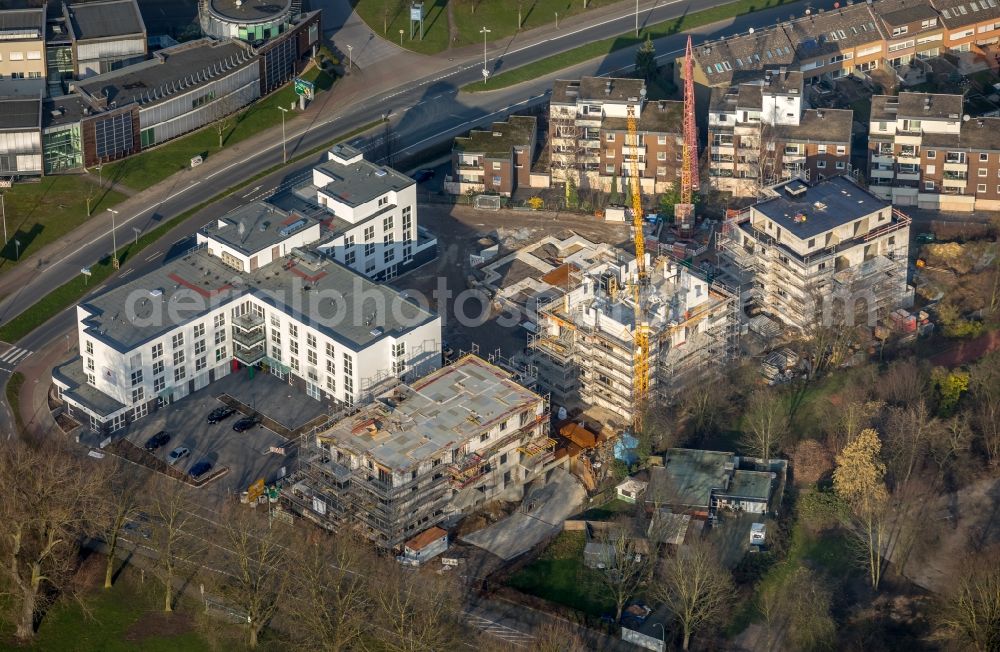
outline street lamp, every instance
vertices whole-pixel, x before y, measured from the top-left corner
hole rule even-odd
[[[0,190],[0,214],[2,214],[3,229],[4,239],[4,246],[6,246],[8,239],[6,224],[5,213],[4,194],[3,190]]]
[[[353,56],[352,58],[353,45],[348,44],[347,47],[349,54],[349,61],[348,74],[352,74],[351,73],[353,66]]]
[[[115,270],[119,269],[119,262],[117,256],[116,233],[116,225],[115,218],[118,213],[116,210],[110,208],[106,209],[112,214],[112,238],[113,242],[112,257],[112,265]]]
[[[492,31],[483,26],[480,33],[482,33],[484,38],[484,61],[483,68],[482,72],[485,86],[489,73],[487,66],[487,35]]]
[[[558,12],[554,12],[555,14],[555,29],[558,29]]]
[[[637,38],[639,35],[639,0],[636,0],[635,19],[635,34]]]
[[[661,631],[661,644],[660,648],[661,652],[665,649],[665,630],[664,626],[660,623],[653,623],[654,626],[660,627]]]
[[[403,41],[404,29],[400,29],[399,31],[400,41],[400,47],[404,46],[403,45]]]
[[[288,111],[287,109],[281,106],[276,107],[282,112],[282,138],[283,160],[283,164],[287,164],[286,136],[285,133],[285,115]]]
[[[138,236],[141,232],[141,228],[139,227],[132,227],[133,230],[135,235],[135,244],[137,247],[138,241]]]

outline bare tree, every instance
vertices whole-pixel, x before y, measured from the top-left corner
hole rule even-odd
[[[907,405],[922,399],[927,389],[928,374],[915,360],[911,359],[893,361],[879,378],[876,387],[877,394],[888,403],[895,405]]]
[[[823,581],[812,571],[806,568],[799,568],[791,572],[777,575],[775,581],[764,583],[760,588],[753,604],[763,618],[766,638],[766,649],[820,650],[830,648],[835,635],[835,624],[830,614],[831,596]]]
[[[970,391],[976,402],[973,421],[979,441],[991,467],[1000,466],[1000,353],[993,353],[984,357],[970,369]]]
[[[834,492],[850,509],[849,531],[854,535],[869,573],[872,588],[877,591],[885,564],[884,547],[886,540],[886,518],[888,510],[888,494],[885,484],[886,467],[881,458],[881,442],[875,429],[865,429],[836,456],[836,467],[834,471]]]
[[[48,442],[43,450],[19,440],[7,441],[0,452],[0,490],[5,498],[0,503],[0,552],[3,582],[9,588],[10,606],[15,615],[17,639],[25,641],[33,638],[38,617],[63,588],[73,570],[80,539],[95,530],[94,518],[104,474]]]
[[[145,479],[136,468],[124,463],[115,466],[109,476],[108,490],[100,511],[100,530],[108,549],[106,563],[104,589],[111,589],[120,538],[127,524],[141,515],[141,491],[145,483]]]
[[[930,445],[940,431],[941,423],[931,415],[923,399],[917,401],[905,406],[890,408],[885,426],[886,451],[894,485],[898,489],[906,485],[915,469],[922,463]]]
[[[222,526],[224,541],[223,550],[219,551],[220,566],[229,572],[220,578],[218,590],[223,599],[242,610],[247,616],[247,644],[250,649],[256,649],[260,633],[272,620],[285,596],[289,577],[288,553],[283,543],[284,530],[279,527],[269,527],[266,520],[250,509],[237,506],[225,512]]]
[[[175,595],[174,583],[179,577],[182,570],[205,549],[204,543],[193,534],[200,529],[201,524],[192,511],[194,506],[185,485],[170,478],[162,477],[154,485],[151,511],[156,521],[151,538],[151,544],[156,552],[156,564],[164,590],[164,612],[172,612]]]
[[[700,540],[692,544],[681,547],[676,554],[664,560],[658,580],[652,587],[653,595],[663,604],[678,622],[683,635],[683,650],[689,650],[691,636],[703,628],[720,620],[733,600],[733,586],[730,574],[719,562],[716,551],[707,541]]]
[[[292,616],[297,622],[294,628],[297,649],[307,652],[336,652],[356,648],[359,640],[368,629],[373,616],[372,579],[368,574],[374,561],[361,542],[341,536],[331,536],[315,532],[293,544],[294,570],[289,594],[295,599]]]
[[[935,610],[935,619],[940,629],[939,636],[965,648],[971,648],[981,652],[1000,650],[1000,551],[993,549],[990,553],[964,565],[964,571],[952,590],[939,601],[939,608]]]
[[[640,548],[637,540],[629,530],[631,524],[630,520],[622,520],[601,531],[596,538],[601,547],[600,558],[604,568],[600,570],[598,578],[616,606],[616,622],[620,621],[624,608],[651,576],[652,569],[652,558],[644,547]]]
[[[232,129],[239,120],[240,110],[243,105],[235,95],[229,94],[216,101],[215,108],[215,114],[217,118],[214,125],[218,138],[218,147],[222,149],[226,140],[229,136]]]
[[[968,419],[963,413],[946,420],[940,430],[940,435],[930,442],[930,454],[938,468],[939,480],[944,481],[952,479],[955,471],[961,463],[964,456],[971,447],[973,435]]]
[[[462,644],[465,633],[459,620],[461,589],[449,577],[438,575],[418,575],[406,569],[391,559],[385,560],[373,568],[379,581],[372,586],[372,596],[376,606],[375,619],[381,624],[383,631],[379,636],[382,649],[392,652],[417,652],[456,649]]]
[[[744,453],[749,456],[766,460],[771,459],[781,445],[788,432],[789,426],[788,410],[781,396],[772,389],[755,390],[749,397],[743,422],[744,431],[740,441]]]

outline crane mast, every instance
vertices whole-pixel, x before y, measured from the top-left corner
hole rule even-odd
[[[633,399],[634,407],[633,427],[637,432],[641,427],[642,412],[649,387],[649,326],[644,320],[643,292],[648,281],[648,274],[645,263],[645,250],[641,194],[641,177],[639,167],[639,142],[635,107],[629,104],[627,112],[628,145],[632,154],[625,157],[629,162],[632,212],[633,216],[633,236],[636,256],[637,278],[631,285],[635,316],[634,339]]]
[[[693,80],[693,49],[690,35],[687,41],[684,68],[683,136],[680,201],[675,207],[675,223],[682,229],[688,229],[693,226],[694,214],[693,193],[699,186],[697,139],[695,119],[695,102]]]

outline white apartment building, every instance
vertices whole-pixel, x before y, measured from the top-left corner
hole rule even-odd
[[[417,225],[416,181],[390,168],[376,165],[365,160],[361,152],[341,143],[330,150],[327,161],[313,168],[311,181],[298,187],[284,200],[277,200],[278,204],[288,208],[298,208],[297,202],[321,207],[327,215],[323,241],[317,244],[319,250],[360,273],[377,280],[388,280],[430,260],[436,254],[436,240]]]
[[[818,325],[868,324],[912,303],[913,288],[907,284],[907,261],[910,219],[887,203],[857,185],[846,176],[836,176],[811,185],[796,179],[773,186],[766,197],[727,223],[718,241],[725,259],[750,275],[753,285],[743,299],[795,329],[807,331]]]
[[[199,233],[201,246],[153,271],[101,294],[77,306],[80,357],[55,369],[52,376],[71,414],[95,431],[112,432],[162,406],[203,388],[240,366],[256,366],[303,389],[311,397],[337,408],[364,401],[398,378],[418,377],[440,366],[441,319],[392,290],[300,246],[315,233],[313,222],[298,215],[262,212],[259,207],[245,207]]]

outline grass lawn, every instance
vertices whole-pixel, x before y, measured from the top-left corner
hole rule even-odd
[[[466,85],[461,90],[468,92],[479,92],[503,88],[540,77],[588,60],[606,55],[614,51],[636,45],[645,40],[648,34],[653,40],[726,19],[786,4],[795,0],[737,0],[728,4],[687,14],[677,18],[652,25],[641,31],[639,37],[629,34],[591,42],[579,47],[499,74],[489,79],[487,85],[477,82]]]
[[[399,35],[400,30],[404,31],[402,43],[405,48],[422,54],[431,54],[443,51],[448,47],[449,31],[446,4],[447,0],[424,0],[424,38],[420,41],[418,33],[413,40],[409,40],[409,9],[410,3],[403,0],[350,0],[358,14],[370,27],[373,32],[397,45],[401,43]]]
[[[6,386],[6,398],[13,414],[16,425],[20,432],[24,433],[24,425],[19,408],[19,399],[21,387],[23,386],[25,379],[24,375],[19,372],[14,372],[11,376]]]
[[[180,138],[172,140],[138,155],[104,166],[103,174],[135,190],[142,190],[156,184],[178,171],[189,167],[191,158],[200,154],[206,158],[219,151],[219,132],[214,124]],[[282,115],[277,106],[289,107],[297,99],[291,84],[280,90],[256,102],[244,111],[219,123],[223,129],[223,146],[233,145],[262,131],[281,123]],[[333,85],[334,79],[314,66],[302,75],[304,79],[315,82],[318,92],[329,90]],[[300,113],[296,107],[292,114]],[[286,120],[294,116],[288,115]]]
[[[585,567],[583,563],[583,552],[586,544],[585,532],[561,532],[538,558],[509,579],[508,584],[519,591],[556,603],[564,605],[595,617],[614,612],[612,601],[606,596],[596,571]]]
[[[612,520],[620,515],[630,515],[634,513],[636,509],[636,505],[617,498],[599,506],[590,508],[583,512],[578,518],[582,520],[603,521],[608,520]]]
[[[92,588],[84,590],[80,597],[83,604],[69,597],[60,599],[42,619],[34,643],[22,649],[40,652],[93,651],[109,652],[141,650],[151,652],[172,652],[179,649],[188,652],[210,651],[212,647],[195,628],[192,607],[183,603],[170,615],[162,613],[162,599],[156,581],[148,581],[142,586],[127,573],[120,577],[112,589]],[[0,638],[0,649],[19,649],[13,640],[13,626],[4,621]],[[220,622],[212,625],[221,628],[230,626]]]
[[[0,253],[0,273],[16,264],[18,253],[15,240],[20,242],[20,259],[29,256],[46,245],[64,236],[89,218],[87,214],[87,196],[91,196],[92,216],[125,199],[123,194],[108,191],[100,192],[96,185],[77,175],[43,177],[38,183],[19,183],[4,192],[5,211],[8,241]]]

